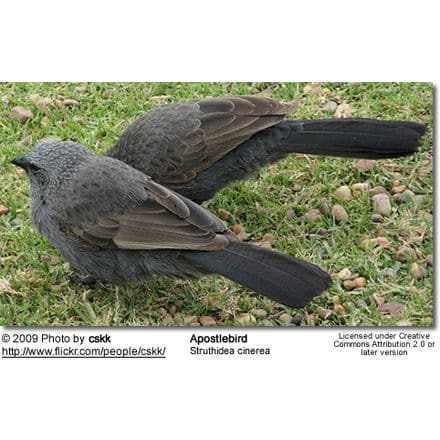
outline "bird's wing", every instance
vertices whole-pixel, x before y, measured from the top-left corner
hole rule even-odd
[[[196,101],[161,106],[143,115],[124,132],[114,147],[107,151],[106,155],[116,158],[151,176],[157,181],[163,183],[182,183],[190,181],[199,172],[209,167],[254,134],[281,121],[286,115],[293,112],[298,106],[293,103],[283,103],[261,96],[230,96],[227,97],[208,98]]]
[[[171,249],[214,250],[222,249],[228,245],[227,237],[232,234],[218,218],[204,208],[151,180],[146,180],[144,184],[145,198],[142,202],[120,212],[108,212],[99,214],[92,219],[88,218],[67,226],[67,232],[88,247],[97,248],[112,248],[141,250],[156,249]]]

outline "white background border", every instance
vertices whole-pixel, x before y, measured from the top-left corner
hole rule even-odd
[[[261,345],[270,345],[274,354],[269,358],[245,359],[194,359],[186,354],[191,330],[113,330],[112,334],[129,342],[134,338],[167,339],[175,354],[166,361],[157,362],[134,359],[96,360],[66,359],[4,360],[0,362],[2,437],[9,438],[57,439],[98,438],[250,438],[254,439],[285,438],[369,439],[373,437],[406,439],[425,438],[433,434],[438,413],[438,403],[433,403],[439,392],[439,350],[402,358],[367,359],[354,353],[335,351],[331,345],[339,330],[293,329],[289,330],[260,329],[249,331],[249,335]],[[438,18],[432,2],[336,1],[291,2],[273,1],[242,2],[226,0],[219,2],[163,1],[158,4],[130,0],[99,2],[81,1],[62,3],[58,1],[25,1],[2,4],[1,30],[0,80],[71,81],[91,80],[152,81],[248,80],[265,81],[438,81]],[[438,329],[431,332],[439,343]]]

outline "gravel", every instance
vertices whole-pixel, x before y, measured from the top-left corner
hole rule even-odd
[[[392,209],[389,197],[385,194],[379,193],[381,194],[377,194],[372,197],[373,209],[373,213],[382,215],[382,216],[386,217],[390,215],[392,211]]]
[[[30,110],[20,106],[16,106],[12,108],[10,113],[9,118],[16,121],[20,123],[24,123],[26,122],[34,116],[33,112]]]

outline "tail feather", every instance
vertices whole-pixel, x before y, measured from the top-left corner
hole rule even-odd
[[[311,154],[327,155],[353,158],[376,159],[393,158],[412,154],[417,151],[420,137],[425,133],[426,129],[424,125],[409,121],[383,121],[371,119],[323,119],[321,120],[284,121],[280,124],[287,124],[290,129],[289,135],[280,143],[279,147],[284,148],[289,152],[297,152]]]
[[[191,181],[180,184],[169,185],[170,188],[199,203],[212,197],[217,191],[235,181],[247,178],[255,171],[268,164],[277,162],[291,153],[298,153],[324,155],[363,159],[380,159],[391,158],[409,155],[417,151],[420,140],[426,129],[424,125],[409,121],[384,121],[369,119],[325,119],[321,120],[284,120],[279,123],[256,134],[207,168],[199,173]]]
[[[209,272],[223,275],[278,302],[294,307],[303,307],[307,304],[316,296],[331,285],[330,276],[320,268],[308,262],[271,250],[248,243],[237,241],[231,241],[227,248],[220,251],[200,252],[189,252],[186,257],[195,262]]]

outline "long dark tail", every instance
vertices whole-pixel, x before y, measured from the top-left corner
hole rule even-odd
[[[187,252],[187,258],[196,263],[210,273],[217,273],[225,276],[280,303],[295,307],[303,307],[307,304],[316,296],[331,285],[331,278],[325,271],[312,264],[281,253],[252,244],[238,241],[231,241],[228,247],[220,251],[198,252]]]
[[[202,171],[192,180],[186,183],[169,185],[169,187],[194,201],[201,202],[214,196],[216,192],[233,182],[247,178],[255,171],[264,166],[276,162],[291,153],[300,153],[335,156],[351,158],[378,159],[392,158],[412,154],[417,150],[421,136],[425,133],[425,126],[414,122],[406,121],[384,121],[369,119],[326,119],[322,120],[285,120],[256,134],[223,157],[208,168]]]
[[[287,124],[290,129],[290,134],[280,142],[279,146],[285,148],[290,152],[297,152],[309,154],[327,155],[353,158],[376,159],[393,158],[412,154],[417,150],[420,138],[425,132],[425,126],[411,121],[383,121],[371,119],[322,119],[324,120],[283,121],[282,124]]]

